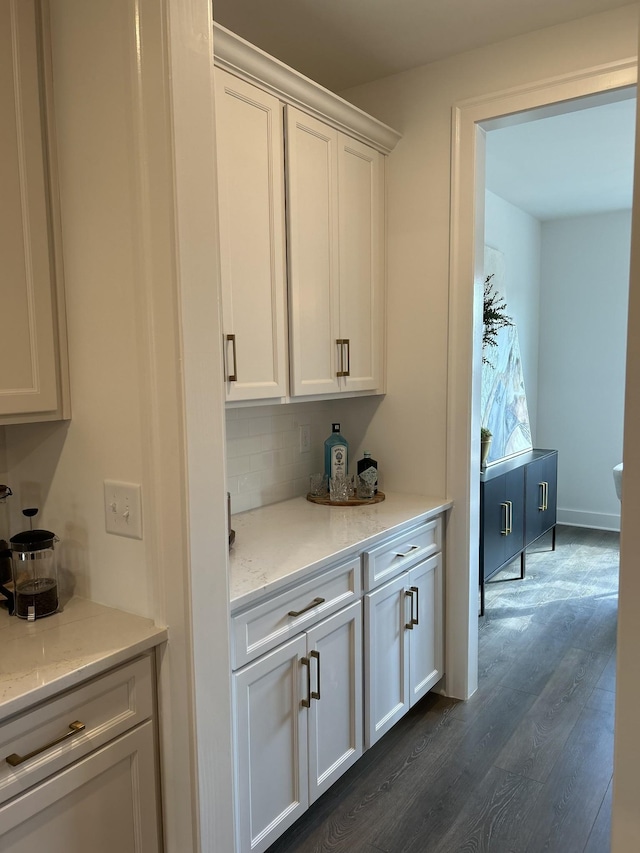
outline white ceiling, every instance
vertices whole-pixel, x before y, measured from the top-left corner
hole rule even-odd
[[[488,131],[486,148],[486,188],[538,219],[544,220],[632,208],[636,98],[633,89],[626,99]]]
[[[319,83],[336,92],[503,39],[629,4],[623,0],[213,0],[216,21]],[[538,218],[545,219],[631,207],[635,98],[488,132],[487,188]]]
[[[627,0],[213,0],[214,20],[333,91],[339,92],[352,86],[378,79],[452,55],[528,32],[629,4]]]

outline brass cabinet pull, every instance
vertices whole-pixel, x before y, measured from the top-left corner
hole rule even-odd
[[[319,605],[325,602],[326,599],[322,597],[315,597],[312,602],[300,610],[298,611],[289,611],[288,615],[292,617],[297,617],[301,615]]]
[[[301,705],[306,708],[310,708],[311,702],[311,680],[310,659],[306,656],[301,658],[301,664],[307,667],[307,698],[301,700]]]
[[[540,512],[541,511],[546,511],[548,508],[548,494],[549,484],[545,481],[541,481],[539,485],[541,492],[541,502],[538,508]]]
[[[414,620],[413,615],[413,598],[412,601],[412,616],[411,621],[413,625],[418,626],[419,622],[419,588],[416,586],[412,586],[411,590],[415,592],[416,608],[416,615]]]
[[[415,545],[410,547],[407,551],[403,553],[401,552],[397,552],[396,551],[395,556],[403,558],[406,557],[412,552],[419,549],[419,546],[415,546]]]
[[[34,757],[52,747],[85,730],[85,724],[79,721],[75,721],[69,724],[69,731],[48,743],[30,752],[25,755],[21,755],[14,753],[6,757],[6,762],[11,766],[15,767]]]
[[[500,507],[504,509],[504,529],[501,530],[501,535],[509,535],[509,502],[502,502]]]
[[[405,590],[405,596],[411,598],[411,608],[410,621],[405,624],[405,629],[409,630],[413,630],[414,625],[413,610],[414,593],[415,587],[413,587],[409,590]]]
[[[226,379],[231,382],[237,381],[237,359],[236,342],[236,338],[235,334],[227,334],[226,337],[226,344],[230,343],[232,344],[233,362],[233,372],[228,372]],[[225,345],[225,360],[226,362],[226,357],[227,349]]]
[[[337,372],[337,377],[346,377],[350,375],[350,346],[349,339],[336,339],[336,343],[340,348],[340,368]],[[346,369],[345,366],[345,347],[346,349]]]
[[[321,696],[320,677],[320,651],[314,650],[310,652],[309,657],[317,659],[317,691],[310,692],[310,698],[320,700]]]

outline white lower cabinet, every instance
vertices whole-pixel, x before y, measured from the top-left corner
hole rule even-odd
[[[154,711],[153,665],[150,656],[146,655],[0,723],[0,849],[5,853],[30,853],[40,850],[52,853],[159,853],[162,849],[158,787],[159,783],[153,715]]]
[[[349,767],[443,677],[443,611],[442,514],[395,527],[368,548],[309,576],[283,590],[261,596],[232,616],[232,649],[235,757],[236,853],[264,853]]]
[[[359,600],[268,653],[233,674],[235,712],[237,849],[238,853],[261,853],[362,755],[362,606]]]
[[[443,675],[442,584],[442,559],[439,553],[421,562],[365,596],[365,744],[368,749],[408,711],[410,707],[427,693]]]
[[[156,795],[155,747],[152,723],[148,721],[139,727],[52,777],[28,792],[0,807],[0,848],[7,853],[32,853],[39,850],[54,853],[158,853],[160,847],[157,818]]]

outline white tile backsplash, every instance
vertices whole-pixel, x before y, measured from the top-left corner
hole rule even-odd
[[[307,494],[309,474],[324,469],[324,441],[330,433],[332,420],[336,419],[335,405],[329,401],[228,409],[226,413],[227,455],[227,488],[231,495],[231,513],[239,512]],[[311,426],[311,451],[300,453],[300,426],[307,424]]]

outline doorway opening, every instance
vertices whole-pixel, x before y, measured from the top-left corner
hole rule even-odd
[[[526,121],[531,110],[538,110],[538,117],[583,109],[587,99],[628,97],[627,89],[637,83],[637,63],[631,60],[585,71],[579,74],[543,81],[537,85],[459,103],[453,110],[452,190],[450,280],[449,386],[451,390],[448,402],[449,444],[447,466],[448,491],[460,499],[450,518],[448,541],[449,589],[456,589],[447,602],[447,644],[449,651],[447,671],[452,674],[447,686],[451,695],[467,698],[478,688],[478,605],[477,593],[479,522],[481,342],[481,310],[484,263],[484,202],[486,129]]]

